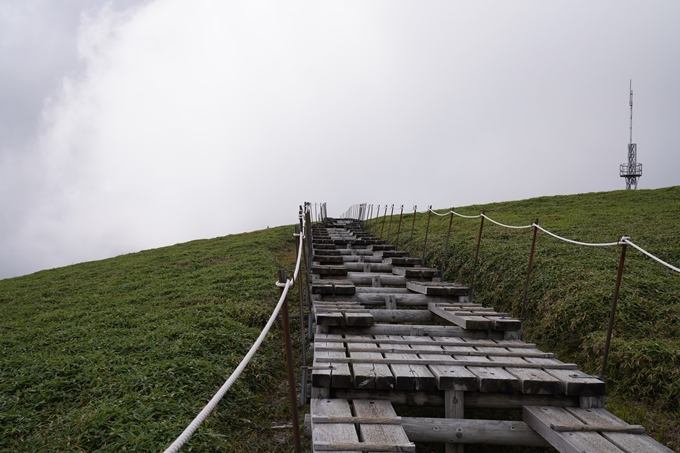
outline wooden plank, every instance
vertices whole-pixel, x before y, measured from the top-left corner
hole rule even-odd
[[[506,393],[490,393],[466,392],[465,406],[469,408],[494,409],[519,409],[527,405],[534,406],[538,405],[562,407],[578,407],[579,401],[577,397],[523,394],[519,393],[510,394]],[[357,389],[330,389],[330,395],[337,398],[356,399],[385,399],[390,401],[395,405],[436,406],[440,407],[444,405],[443,391],[418,392],[414,391],[384,391]]]
[[[351,384],[351,375],[348,363],[335,363],[333,359],[346,359],[345,346],[341,343],[325,343],[322,341],[315,342],[313,370],[312,371],[312,386],[321,388],[340,387],[349,387]],[[316,346],[324,346],[328,349],[330,349],[329,344],[338,349],[333,350],[317,350]],[[330,366],[330,369],[321,369],[326,365]],[[327,335],[326,338],[333,338],[333,335]],[[333,339],[341,339],[339,335]]]
[[[457,366],[453,365],[430,365],[428,368],[435,378],[438,390],[476,391],[478,387],[478,381],[477,376],[472,373],[466,368],[462,366]],[[418,354],[422,359],[437,359],[441,355],[427,354]],[[455,364],[455,360],[450,356],[442,356],[446,359]]]
[[[340,326],[345,326],[345,320],[343,314],[339,312],[315,312],[315,317],[317,325]]]
[[[507,367],[506,371],[518,378],[520,391],[521,393],[560,395],[561,391],[561,383],[558,379],[539,369],[534,369]]]
[[[616,427],[629,429],[634,428],[645,428],[634,425],[629,425],[624,421],[615,416],[604,409],[592,409],[568,408],[567,412],[591,426],[595,425],[606,426],[610,427],[610,432],[601,432],[602,436],[627,453],[638,452],[663,453],[672,453],[672,450],[664,446],[656,441],[648,435],[611,432]]]
[[[420,360],[416,354],[394,354],[386,353],[385,360],[390,362],[390,368],[395,377],[395,389],[401,390],[427,391],[436,389],[436,380],[425,364],[418,364],[410,363],[396,364],[395,361],[402,360],[406,362],[414,360],[416,361]]]
[[[486,338],[502,339],[504,335],[500,332],[476,331],[467,331],[459,326],[445,325],[447,326],[431,325],[409,325],[387,324],[374,324],[372,327],[358,329],[356,328],[349,328],[345,329],[341,332],[335,332],[331,327],[331,333],[356,334],[385,335],[409,335],[413,328],[420,328],[425,336],[447,337]]]
[[[527,350],[527,357],[532,357],[530,351],[536,351],[543,354],[552,356],[552,353],[543,353],[537,349],[535,343],[525,343],[521,341],[513,340],[491,340],[475,338],[423,336],[409,336],[405,334],[399,336],[382,336],[379,342],[387,348],[391,345],[410,345],[414,347],[422,344],[427,345],[448,346],[455,347],[462,346],[474,351],[486,347],[498,348],[519,354]],[[366,343],[366,336],[362,334],[353,335],[349,334],[343,336],[337,335],[318,334],[316,338],[318,341],[322,341],[330,343],[336,342],[341,343]],[[545,364],[564,364],[558,360],[550,360]],[[493,349],[493,355],[500,355],[496,352],[501,349]]]
[[[464,286],[445,282],[408,282],[405,287],[411,291],[430,296],[467,296],[469,293],[469,288]]]
[[[467,369],[477,376],[478,380],[478,387],[480,392],[516,393],[519,392],[519,382],[517,378],[501,368],[492,366],[497,363],[490,360],[486,359],[488,363],[484,367],[484,361],[481,357],[477,359],[483,366],[469,366]],[[458,355],[453,357],[458,359]]]
[[[395,388],[395,379],[388,365],[386,364],[362,363],[352,364],[354,387],[358,389],[369,389],[390,390]],[[356,352],[354,348],[360,348],[371,345],[375,345],[375,343],[349,343],[348,348],[350,357],[355,358],[378,359],[384,358],[382,354],[378,352]],[[368,341],[372,337],[363,337]]]
[[[597,396],[604,395],[605,389],[605,383],[596,377],[588,375],[579,370],[559,370],[554,368],[550,365],[544,365],[544,369],[551,375],[560,380],[562,392],[566,395],[587,396]]]
[[[428,304],[428,309],[433,313],[467,330],[489,330],[493,328],[493,322],[485,317],[469,315],[460,316],[452,312],[447,311],[441,308],[440,304],[434,303]]]
[[[597,432],[559,432],[552,429],[550,425],[584,425],[580,420],[562,408],[542,406],[524,406],[523,411],[524,421],[561,453],[581,453],[585,451],[603,453],[622,453],[623,451]]]
[[[321,443],[355,443],[359,441],[355,425],[351,424],[315,424],[312,420],[312,444]],[[331,417],[351,417],[352,415],[348,401],[340,399],[315,399],[311,399],[310,408],[312,419],[316,416]],[[339,453],[343,450],[335,450]]]
[[[382,359],[364,359],[345,357],[337,357],[331,358],[318,356],[318,363],[327,363],[331,362],[344,364],[357,363],[374,363],[394,365],[424,366],[433,365],[448,365],[452,364],[449,360],[446,355],[438,356],[438,359],[428,358],[421,358],[414,354],[392,354],[388,357],[386,353],[386,358]],[[503,361],[498,360],[493,362],[484,360],[486,356],[453,356],[456,360],[455,365],[470,367],[477,367],[500,368],[517,366],[510,358],[503,358]],[[526,367],[537,369],[542,368],[551,371],[556,369],[574,372],[578,371],[576,364],[571,364],[555,365],[556,368],[548,368],[544,366],[527,363]],[[325,351],[319,351],[320,354]]]
[[[411,267],[398,267],[392,266],[392,274],[405,277],[408,279],[419,279],[432,280],[433,277],[439,274],[439,270],[433,268]]]
[[[372,423],[368,424],[363,423],[359,425],[359,435],[361,440],[368,444],[379,444],[390,445],[409,446],[409,450],[398,450],[401,451],[411,451],[415,452],[415,445],[408,438],[401,425],[387,424],[380,425]],[[355,415],[359,417],[370,418],[396,418],[396,413],[389,401],[381,400],[354,400],[353,404]]]
[[[402,425],[410,440],[417,442],[464,442],[470,444],[501,445],[537,447],[549,447],[548,443],[530,427],[525,422],[517,421],[483,420],[402,417]],[[454,436],[450,434],[461,432],[461,437]]]
[[[464,392],[457,390],[445,390],[445,400],[444,404],[445,408],[445,414],[446,418],[455,419],[464,419]],[[464,444],[446,442],[445,447],[445,453],[464,453]],[[462,430],[459,431],[460,428],[456,428],[456,436],[449,436],[452,438],[462,438]]]
[[[365,327],[373,325],[374,319],[372,315],[368,313],[349,313],[345,312],[344,315],[345,320],[345,324],[350,327]]]
[[[370,273],[362,272],[348,272],[347,276],[354,284],[365,285],[371,285],[374,277],[380,278],[380,282],[382,285],[395,286],[404,286],[407,281],[406,277],[396,275],[371,272]]]

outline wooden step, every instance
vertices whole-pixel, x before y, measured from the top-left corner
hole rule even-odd
[[[524,421],[555,448],[562,453],[581,453],[585,451],[603,453],[673,453],[670,449],[660,444],[650,437],[644,434],[644,428],[638,425],[629,425],[604,409],[565,408],[546,406],[524,406],[523,411]]]
[[[349,280],[342,280],[338,281],[334,280],[312,280],[312,294],[342,295],[353,295],[356,291],[354,284]]]
[[[467,330],[498,330],[502,331],[515,330],[522,330],[522,323],[520,320],[507,316],[507,313],[498,313],[489,308],[481,307],[476,307],[463,304],[430,302],[427,308],[433,313]]]
[[[430,296],[468,296],[470,291],[469,288],[459,284],[444,282],[408,282],[405,287],[411,291]]]
[[[401,418],[397,416],[390,402],[382,400],[353,400],[353,410],[346,399],[318,399],[314,398],[311,403],[312,452],[345,451],[416,452],[415,444],[410,442],[401,424]]]
[[[310,268],[311,272],[323,276],[346,276],[348,271],[347,267],[343,265],[311,265]]]

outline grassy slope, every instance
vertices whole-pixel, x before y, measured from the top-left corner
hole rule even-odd
[[[680,281],[680,275],[656,263],[629,247],[627,255],[608,367],[608,408],[632,423],[642,423],[652,428],[651,434],[672,448],[680,450]],[[581,369],[599,375],[620,251],[620,247],[596,248],[569,245],[539,232],[527,305],[525,340],[537,343],[542,349],[556,352],[561,359],[578,363]],[[564,237],[587,242],[613,242],[625,234],[638,245],[676,266],[680,263],[680,186],[655,190],[623,191],[537,198],[521,201],[472,206],[455,210],[463,214],[475,215],[484,209],[489,217],[506,224],[527,225],[538,216],[543,227]],[[476,301],[519,317],[531,239],[531,230],[510,230],[485,222],[475,282]],[[469,284],[480,221],[454,217],[446,275],[446,280]],[[427,249],[427,262],[439,268],[449,219],[432,216]],[[421,256],[427,216],[421,213],[416,216],[414,255]],[[408,249],[412,216],[403,216],[400,248]],[[391,242],[395,242],[396,223],[392,223]],[[382,232],[387,237],[388,224]]]
[[[161,451],[184,429],[237,365],[266,322],[278,298],[278,289],[274,286],[275,274],[282,261],[288,268],[294,255],[293,227],[280,227],[257,232],[194,242],[41,272],[28,276],[0,281],[0,451]],[[277,438],[282,433],[269,428],[286,420],[285,368],[279,327],[274,329],[249,367],[189,445],[195,451],[289,451]]]
[[[0,281],[0,451],[78,451],[159,450],[167,446],[211,397],[251,345],[276,302],[278,291],[272,283],[278,266],[290,268],[295,250],[290,226],[256,232],[182,244]],[[630,423],[642,422],[669,446],[679,450],[680,312],[680,278],[631,249],[628,255],[609,370],[610,409],[625,416]],[[590,372],[598,374],[619,249],[593,249],[566,245],[539,233],[527,315],[527,339]],[[538,215],[543,226],[566,237],[588,241],[611,241],[626,233],[635,242],[673,264],[680,263],[680,186],[652,191],[616,192],[536,199],[461,208],[461,213],[476,214],[484,208],[493,219],[510,224],[525,224]],[[272,430],[270,425],[283,424],[288,416],[281,334],[276,328],[241,378],[184,451],[291,451],[283,430]],[[530,230],[514,231],[486,224],[475,285],[478,301],[518,315],[530,242]],[[469,282],[479,221],[455,219],[446,279]],[[448,219],[432,219],[427,258],[438,266]],[[415,247],[421,251],[426,215],[417,215]],[[403,219],[401,243],[409,232],[411,218]]]

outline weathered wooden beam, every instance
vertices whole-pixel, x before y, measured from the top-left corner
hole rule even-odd
[[[454,443],[459,442],[474,444],[519,446],[536,447],[547,447],[551,445],[524,422],[520,421],[476,420],[457,420],[438,418],[408,417],[401,417],[403,429],[411,442],[426,442],[439,443],[450,442]],[[311,423],[311,415],[305,414],[304,431],[306,437],[311,438],[312,434]],[[461,436],[457,437],[458,432]]]
[[[480,338],[496,339],[503,340],[503,333],[499,331],[468,331],[457,326],[421,325],[376,324],[366,329],[347,329],[340,331],[334,331],[335,328],[331,327],[331,333],[355,334],[370,335],[412,335],[415,329],[422,335],[441,337]]]
[[[521,409],[525,405],[535,406],[578,407],[579,401],[577,397],[542,395],[514,394],[482,393],[476,392],[466,392],[465,408],[494,409]],[[442,407],[444,403],[444,391],[421,392],[385,391],[344,388],[337,388],[329,390],[333,398],[358,399],[383,399],[391,401],[393,405],[436,406]]]

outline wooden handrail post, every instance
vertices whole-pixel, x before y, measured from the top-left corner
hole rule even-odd
[[[520,319],[524,321],[525,311],[525,307],[528,294],[528,289],[532,268],[532,264],[534,255],[536,239],[538,230],[537,226],[540,220],[537,217],[534,222],[533,229],[533,234],[527,271],[525,283],[524,292],[521,310],[521,314]]]
[[[475,256],[473,267],[471,280],[470,287],[470,302],[472,302],[474,293],[474,283],[477,264],[478,260],[478,256],[480,248],[483,230],[484,221],[485,217],[484,218],[485,211],[482,211],[482,213],[478,238]]]
[[[281,310],[284,339],[286,355],[286,362],[288,379],[289,393],[295,448],[295,453],[301,453],[301,444],[297,404],[296,397],[296,387],[294,374],[292,350],[288,312],[288,305],[285,298]],[[278,282],[286,284],[286,274],[284,269],[279,269],[278,274]],[[283,287],[279,291],[283,294]]]
[[[615,287],[611,309],[607,337],[606,336],[605,349],[603,359],[601,377],[606,380],[606,369],[612,333],[615,320],[616,311],[620,287],[624,265],[627,246],[626,242],[620,241],[621,247],[622,247],[619,262]]]

